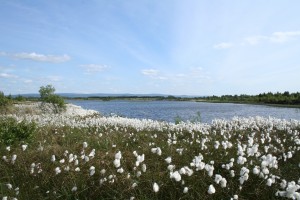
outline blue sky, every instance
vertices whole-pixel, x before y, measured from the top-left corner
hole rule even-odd
[[[89,0],[51,0],[47,1],[29,0],[2,0],[0,8],[0,90],[7,94],[37,93],[40,86],[51,84],[56,88],[56,92],[95,93],[124,93],[147,94],[155,93],[181,95],[257,94],[263,92],[299,91],[300,85],[300,0],[242,0],[205,0],[165,0],[161,1],[151,0]]]

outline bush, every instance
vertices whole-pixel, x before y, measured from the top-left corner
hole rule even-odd
[[[9,113],[12,108],[12,100],[6,97],[3,92],[0,91],[0,114],[5,114]]]
[[[44,104],[49,103],[52,105],[52,110],[56,113],[58,113],[64,111],[66,108],[65,102],[63,98],[55,94],[54,95],[55,89],[52,85],[48,85],[46,86],[42,86],[39,91],[42,102],[42,110],[47,110],[47,106]]]
[[[25,141],[29,142],[37,128],[36,123],[32,122],[28,122],[24,120],[20,122],[13,118],[0,118],[0,143],[8,145],[10,145],[16,142],[21,141]]]

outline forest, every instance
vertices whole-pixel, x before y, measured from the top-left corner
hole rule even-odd
[[[248,95],[244,94],[240,95],[231,95],[213,96],[209,96],[201,98],[201,99],[209,101],[226,102],[231,102],[252,103],[273,104],[294,105],[299,105],[300,103],[300,94],[299,92],[295,93],[291,93],[287,91],[286,92],[280,93],[281,92],[274,93],[270,92],[266,93],[262,93],[258,95]]]

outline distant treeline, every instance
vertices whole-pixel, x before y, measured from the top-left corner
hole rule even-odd
[[[287,91],[283,93],[278,92],[276,93],[269,92],[267,93],[262,93],[258,95],[244,95],[246,94],[238,95],[229,95],[215,96],[211,96],[200,98],[202,99],[210,101],[231,102],[242,102],[255,103],[276,104],[298,105],[300,104],[300,94],[299,92],[295,93],[290,93]]]
[[[258,95],[245,95],[247,94],[237,95],[208,96],[198,97],[181,97],[169,95],[170,96],[100,96],[78,97],[67,97],[63,96],[64,99],[79,100],[100,100],[104,101],[119,100],[135,100],[148,101],[146,100],[153,101],[157,100],[176,101],[197,101],[220,102],[225,102],[242,103],[265,104],[289,105],[295,105],[300,106],[300,92],[294,93],[290,93],[287,91],[282,93],[279,92],[275,93],[270,92],[266,93],[262,93]],[[32,101],[36,101],[40,99],[37,97],[25,97],[20,95],[14,96],[8,95],[7,98],[12,99],[18,101],[25,101],[27,100]]]

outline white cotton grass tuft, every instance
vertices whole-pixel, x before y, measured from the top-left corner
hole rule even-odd
[[[87,142],[83,142],[83,147],[84,149],[88,147],[88,143]]]
[[[165,159],[166,163],[170,164],[172,161],[172,159],[170,155],[169,157],[168,157]]]
[[[90,172],[90,176],[93,176],[95,173],[95,167],[93,166],[91,166],[89,170]]]
[[[153,190],[156,194],[159,190],[159,185],[155,182],[153,185]]]
[[[213,185],[211,184],[208,189],[208,193],[210,194],[214,194],[216,191]]]
[[[78,186],[74,186],[71,190],[72,192],[76,192],[78,188],[76,187]]]
[[[52,155],[51,158],[51,162],[55,162],[56,158],[55,155]]]
[[[24,152],[27,148],[29,146],[27,144],[23,144],[21,147]]]
[[[177,171],[173,172],[170,172],[170,178],[173,179],[171,178],[175,179],[175,181],[179,182],[181,180],[181,176],[179,172]]]
[[[15,153],[12,157],[11,162],[13,165],[15,163],[17,156]]]
[[[56,167],[55,169],[55,173],[56,175],[60,173],[61,173],[61,171],[60,167]]]
[[[188,193],[188,189],[190,189],[188,187],[184,187],[183,192],[184,193]]]

